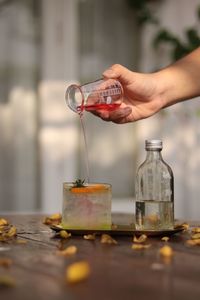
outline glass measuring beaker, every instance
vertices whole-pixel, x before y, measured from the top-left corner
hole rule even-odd
[[[99,109],[110,110],[114,110],[119,107],[122,102],[123,90],[122,86],[118,80],[112,79],[100,79],[93,82],[87,83],[83,85],[78,85],[74,84],[69,86],[66,92],[65,97],[67,104],[71,110],[76,111],[74,112],[80,113],[84,111],[84,110],[88,111],[101,110]]]

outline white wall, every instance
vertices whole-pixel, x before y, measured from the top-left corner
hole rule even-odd
[[[85,178],[85,165],[84,152],[78,116],[67,108],[64,98],[65,90],[69,84],[78,80],[98,79],[105,68],[116,62],[125,62],[133,65],[135,61],[134,48],[134,26],[130,31],[130,24],[134,22],[123,1],[113,1],[108,5],[106,1],[90,1],[90,11],[86,10],[86,16],[81,24],[80,18],[80,6],[85,1],[63,0],[43,0],[42,29],[42,78],[39,89],[40,99],[40,127],[39,138],[40,148],[42,209],[49,212],[51,211],[60,210],[62,199],[62,181],[73,181],[80,177]],[[88,143],[91,181],[110,182],[113,186],[113,197],[130,197],[134,191],[134,177],[135,167],[134,163],[135,147],[135,130],[133,124],[118,126],[110,123],[106,123],[86,113],[84,119]],[[86,53],[80,46],[83,36],[91,41],[91,46]],[[124,47],[121,41],[132,42],[132,47]],[[85,28],[88,21],[92,36]],[[108,31],[110,25],[110,32],[114,32],[115,40]],[[109,16],[109,18],[103,18],[100,12]],[[113,46],[121,45],[121,50]],[[129,19],[124,18],[124,14],[128,15]],[[123,34],[127,30],[127,36]],[[124,31],[120,30],[123,25]],[[114,6],[110,7],[113,2]]]
[[[62,183],[65,181],[71,181],[77,177],[78,161],[78,152],[79,150],[77,120],[76,115],[68,109],[64,98],[66,89],[69,84],[77,81],[77,63],[78,53],[77,38],[78,40],[77,0],[60,0],[56,1],[52,0],[42,0],[42,51],[41,80],[39,86],[39,97],[40,101],[39,108],[39,115],[40,129],[39,133],[40,161],[41,187],[41,209],[46,212],[50,212],[61,211],[62,203]]]
[[[0,41],[1,45],[0,56],[0,200],[0,210],[14,210],[18,211],[34,210],[39,208],[37,172],[38,168],[37,151],[37,97],[35,87],[38,68],[38,45],[36,41],[38,38],[38,33],[36,24],[38,20],[33,14],[31,7],[23,2],[17,1],[15,2],[10,2],[6,5],[1,7],[0,14]]]

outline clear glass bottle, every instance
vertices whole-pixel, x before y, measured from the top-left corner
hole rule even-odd
[[[164,162],[161,154],[162,146],[162,140],[145,140],[145,146],[147,153],[146,160],[142,163],[138,169],[136,177],[136,228],[138,230],[157,230],[174,229],[174,184],[173,173],[170,167]]]

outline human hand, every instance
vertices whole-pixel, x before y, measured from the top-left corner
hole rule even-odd
[[[159,91],[158,77],[156,73],[149,74],[145,74],[133,72],[124,67],[120,65],[116,64],[111,67],[104,72],[103,75],[106,78],[111,78],[119,80],[122,85],[124,93],[123,97],[123,101],[120,107],[113,111],[100,110],[94,111],[92,113],[106,121],[111,121],[115,123],[121,124],[135,121],[146,118],[154,114],[160,110],[164,105],[164,99],[162,95]]]

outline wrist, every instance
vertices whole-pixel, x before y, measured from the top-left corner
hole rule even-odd
[[[158,92],[161,96],[163,101],[163,107],[169,106],[179,102],[183,101],[199,96],[200,94],[199,76],[200,72],[200,47],[198,49],[185,57],[179,60],[173,64],[155,73],[156,81],[158,88]]]
[[[168,76],[167,72],[163,72],[163,70],[162,70],[154,73],[153,74],[155,82],[156,89],[155,90],[155,97],[158,99],[160,99],[160,103],[161,109],[171,105],[171,91],[172,87],[169,78],[168,80]]]

